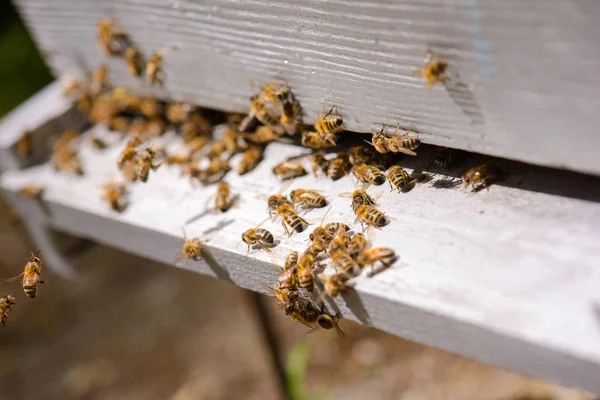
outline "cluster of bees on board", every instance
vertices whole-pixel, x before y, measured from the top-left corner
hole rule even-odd
[[[241,176],[255,169],[262,160],[265,149],[273,141],[297,140],[313,152],[306,156],[314,175],[336,180],[350,174],[358,185],[353,192],[339,194],[351,199],[351,208],[363,229],[358,233],[343,222],[325,222],[328,210],[320,223],[309,235],[310,244],[303,252],[293,251],[287,256],[274,286],[268,288],[279,300],[278,306],[292,319],[314,329],[334,329],[343,336],[338,324],[339,317],[326,310],[323,300],[341,295],[364,270],[371,277],[391,266],[398,258],[393,248],[373,247],[368,234],[387,225],[391,218],[378,208],[378,200],[366,192],[369,187],[382,185],[387,181],[392,191],[408,192],[421,180],[394,163],[394,154],[415,155],[421,141],[413,134],[376,130],[366,143],[344,148],[339,143],[343,138],[344,120],[334,107],[322,111],[312,126],[304,125],[302,106],[285,81],[274,80],[268,83],[249,99],[249,115],[232,114],[222,117],[221,135],[216,137],[215,118],[189,103],[162,101],[153,97],[138,96],[126,88],[110,86],[108,67],[102,65],[85,80],[68,82],[64,93],[74,98],[78,108],[93,124],[105,125],[109,130],[119,132],[126,143],[115,161],[123,179],[112,179],[100,188],[100,196],[110,209],[120,213],[128,207],[128,184],[147,182],[155,170],[164,166],[177,166],[193,185],[216,185],[213,208],[216,212],[225,213],[235,205],[237,197],[224,177],[234,169]],[[102,19],[97,26],[98,45],[107,56],[122,58],[132,76],[145,78],[147,84],[163,86],[165,79],[163,68],[164,51],[156,51],[146,62],[141,52],[112,19]],[[318,190],[301,188],[284,195],[285,185],[279,192],[265,196],[269,218],[280,220],[287,236],[305,231],[311,224],[299,214],[313,209],[328,207],[328,199]],[[79,131],[65,131],[55,142],[52,149],[51,165],[58,172],[80,175],[85,173],[77,152],[83,139]],[[249,248],[256,247],[270,253],[276,237],[261,224],[241,233],[241,239]],[[444,81],[448,65],[444,60],[429,56],[417,74],[424,78],[428,86]],[[301,159],[289,159],[273,167],[272,173],[283,181],[309,175]],[[174,263],[184,259],[199,260],[207,255],[206,240],[188,238],[184,230],[184,244]],[[41,271],[41,260],[33,254],[24,270],[23,286],[27,295],[34,298]],[[475,188],[487,187],[492,177],[489,167],[482,165],[470,169],[462,177],[462,182]],[[151,144],[153,140],[169,130],[175,130],[184,144],[184,150],[169,153],[164,147]],[[442,148],[435,162],[441,168],[451,167],[455,160],[454,150]],[[27,184],[20,192],[23,197],[41,197],[44,188]],[[31,134],[23,136],[17,150],[23,157],[31,152]],[[13,296],[5,296],[0,303],[2,323],[14,300]],[[102,150],[109,146],[100,138],[93,135],[87,138],[95,149]],[[324,287],[320,295],[315,296],[316,285]],[[237,165],[231,165],[232,157],[239,154]]]

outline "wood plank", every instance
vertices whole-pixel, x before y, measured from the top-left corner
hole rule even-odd
[[[323,107],[334,103],[345,117],[348,130],[367,133],[380,124],[394,126],[398,123],[417,132],[425,142],[561,168],[600,174],[596,148],[600,148],[599,124],[600,61],[598,11],[596,0],[464,0],[450,1],[440,0],[391,2],[380,0],[350,2],[342,0],[297,2],[286,0],[270,1],[172,0],[168,2],[152,0],[97,1],[87,0],[15,0],[57,75],[80,74],[104,62],[110,65],[114,82],[164,97],[187,100],[206,107],[230,111],[247,111],[247,100],[254,90],[247,79],[262,84],[276,77],[287,80],[306,109],[306,122],[312,122]],[[95,44],[97,20],[113,15],[145,54],[167,47],[178,47],[167,52],[165,66],[167,78],[165,90],[152,89],[127,75],[123,61],[115,59],[107,60]],[[453,84],[426,91],[422,81],[411,73],[421,65],[428,47],[448,57],[456,79]]]
[[[361,277],[356,280],[356,290],[337,300],[332,308],[349,318],[404,337],[502,367],[600,393],[600,324],[594,312],[594,300],[600,280],[600,193],[597,178],[517,165],[503,186],[496,185],[477,194],[460,188],[436,189],[430,181],[405,194],[390,193],[387,186],[368,189],[375,195],[381,193],[381,209],[395,219],[375,235],[374,245],[392,247],[401,258],[395,267],[372,278]],[[176,168],[162,167],[151,175],[148,183],[131,186],[131,206],[121,215],[111,212],[98,196],[97,188],[117,173],[115,160],[124,143],[120,143],[103,152],[92,149],[84,139],[81,157],[87,174],[81,178],[57,174],[46,165],[4,174],[1,187],[22,215],[47,219],[49,226],[171,265],[183,242],[182,225],[190,236],[211,237],[208,246],[215,262],[184,262],[178,267],[228,280],[239,286],[264,293],[263,283],[272,284],[278,275],[271,262],[282,263],[288,251],[304,249],[310,229],[287,240],[279,223],[268,222],[264,225],[282,240],[272,254],[255,250],[245,257],[246,247],[239,239],[242,232],[267,218],[265,203],[255,196],[277,192],[282,186],[269,170],[286,157],[305,153],[305,149],[285,144],[272,144],[258,169],[243,177],[231,172],[226,179],[242,200],[241,206],[221,215],[207,212],[205,204],[214,193],[214,187],[194,189]],[[290,188],[313,188],[323,190],[332,207],[327,220],[346,222],[357,229],[348,199],[337,195],[355,188],[349,176],[335,182],[308,176],[294,180]],[[36,181],[48,186],[43,198],[47,213],[40,216],[37,202],[18,198],[16,192],[23,184]],[[551,188],[562,187],[570,197],[554,195],[539,186],[527,191],[529,182],[540,182]],[[325,209],[308,212],[306,216],[314,225],[319,224]],[[426,166],[434,153],[424,148],[418,157]]]

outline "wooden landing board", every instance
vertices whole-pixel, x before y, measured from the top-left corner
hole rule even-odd
[[[308,1],[137,0],[107,1],[85,0],[14,0],[57,76],[87,73],[102,63],[109,64],[113,82],[165,97],[195,102],[201,106],[229,111],[247,112],[248,98],[255,91],[248,79],[262,85],[274,78],[286,79],[306,110],[306,122],[312,122],[324,106],[337,105],[350,131],[369,132],[380,124],[401,126],[416,131],[425,142],[544,165],[600,174],[597,150],[600,146],[600,135],[595,134],[600,123],[600,93],[599,8],[596,0],[504,0],[354,1]],[[147,57],[156,50],[165,49],[166,84],[164,90],[152,89],[128,75],[122,59],[106,59],[96,44],[96,22],[112,15]],[[426,91],[422,79],[412,75],[422,64],[428,47],[448,58],[453,83]]]
[[[509,369],[600,393],[600,321],[594,310],[594,300],[600,286],[600,209],[597,180],[588,177],[520,166],[522,173],[512,173],[509,185],[527,187],[529,181],[544,183],[549,187],[584,188],[581,195],[591,201],[513,187],[495,185],[476,194],[462,188],[436,189],[433,184],[441,175],[405,194],[391,193],[387,185],[369,188],[371,194],[380,195],[380,209],[395,219],[375,235],[374,245],[392,247],[401,258],[394,267],[372,278],[361,277],[356,280],[356,290],[337,300],[333,309],[349,318],[401,336]],[[162,167],[151,175],[148,183],[131,186],[131,205],[122,215],[111,212],[98,196],[98,187],[117,174],[115,160],[124,143],[120,142],[102,153],[91,148],[86,140],[80,153],[87,174],[82,178],[57,174],[46,165],[4,174],[1,182],[9,200],[28,218],[46,220],[52,227],[171,265],[183,242],[182,225],[189,236],[210,238],[208,245],[213,259],[210,263],[187,261],[178,267],[224,279],[251,290],[264,292],[263,284],[272,284],[278,275],[271,261],[281,264],[290,250],[303,250],[311,228],[288,239],[279,223],[264,223],[281,241],[271,254],[255,250],[245,257],[246,245],[240,242],[242,232],[267,218],[266,203],[255,196],[276,193],[283,185],[270,173],[273,166],[287,157],[306,153],[306,149],[284,144],[271,144],[259,168],[243,177],[231,172],[226,179],[241,197],[240,206],[220,215],[206,209],[207,200],[214,194],[215,186],[194,189],[176,168]],[[294,180],[290,188],[312,188],[324,191],[332,207],[326,220],[346,222],[356,229],[349,199],[337,195],[356,188],[349,176],[337,181],[307,176]],[[16,195],[19,186],[37,181],[47,187],[41,208],[35,200],[21,200]],[[306,218],[318,226],[326,209],[307,212]],[[406,158],[406,165],[429,156],[425,146],[417,158]]]

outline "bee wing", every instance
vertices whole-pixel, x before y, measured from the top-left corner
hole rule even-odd
[[[418,77],[422,77],[423,75],[423,70],[421,69],[416,69],[411,72],[412,76]]]
[[[5,279],[6,282],[12,282],[16,280],[20,277],[24,275],[25,272],[24,271],[19,274],[15,276]]]
[[[179,264],[179,263],[185,256],[183,252],[178,252],[180,253],[177,253],[174,259],[173,264],[175,265]]]
[[[414,151],[401,147],[397,149],[399,150],[398,151],[404,154],[414,156],[418,155]]]

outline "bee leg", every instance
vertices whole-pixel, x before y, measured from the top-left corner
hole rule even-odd
[[[287,230],[289,229],[287,227],[284,220],[283,222],[282,220],[282,225],[284,228],[286,234],[287,232],[288,236],[289,237],[291,236],[291,232]]]
[[[247,249],[246,256],[249,254],[250,248],[251,247],[250,244],[248,244]]]
[[[259,241],[260,242],[258,242],[261,247],[266,251],[268,252],[272,252],[270,248],[263,243]]]

